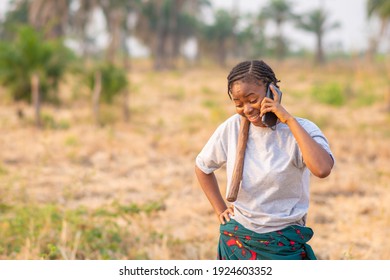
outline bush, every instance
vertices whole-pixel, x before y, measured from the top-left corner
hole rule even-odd
[[[40,33],[29,27],[20,27],[14,41],[6,41],[0,43],[0,80],[6,87],[10,89],[13,99],[31,101],[31,89],[30,78],[34,73],[38,74],[40,82],[40,96],[42,101],[58,102],[59,100],[56,94],[59,82],[65,71],[67,64],[73,57],[72,52],[64,46],[63,42],[58,40],[44,40]]]
[[[87,71],[86,75],[87,85],[92,91],[96,83],[95,78],[96,72],[101,72],[101,84],[102,87],[101,92],[101,100],[105,103],[111,104],[113,101],[115,96],[123,92],[123,91],[128,85],[128,81],[126,75],[126,71],[120,68],[119,68],[112,64],[108,63],[104,63],[96,66],[88,71]]]
[[[314,99],[322,103],[334,106],[341,106],[345,104],[346,102],[346,97],[343,88],[340,84],[333,82],[332,83],[320,84],[315,85],[312,89],[312,95]]]

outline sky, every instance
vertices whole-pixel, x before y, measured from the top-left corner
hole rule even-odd
[[[289,0],[293,5],[293,11],[297,13],[303,13],[322,6],[330,14],[330,22],[340,22],[340,27],[328,33],[324,39],[324,44],[326,49],[339,49],[352,52],[358,52],[367,49],[368,40],[372,34],[376,34],[379,30],[377,21],[373,20],[368,21],[366,14],[366,0]],[[257,12],[270,1],[268,0],[211,0],[213,7],[217,8],[234,9],[238,9],[240,13],[253,12]],[[283,32],[293,43],[292,47],[297,49],[304,48],[313,50],[315,47],[315,38],[312,34],[299,30],[291,25],[285,25]],[[0,0],[0,20],[6,9],[9,0]],[[382,49],[389,49],[389,46],[382,45]],[[272,26],[270,26],[267,32],[272,32]],[[388,40],[387,45],[390,45],[390,40]]]
[[[378,23],[374,20],[367,21],[366,8],[366,0],[289,0],[293,5],[293,11],[297,13],[304,13],[322,6],[330,14],[330,22],[340,22],[340,27],[332,31],[325,35],[324,42],[325,46],[332,48],[337,46],[346,51],[358,51],[366,49],[368,40],[371,34],[378,32]],[[242,13],[247,12],[257,12],[270,1],[268,0],[212,0],[214,7],[218,8],[237,9]],[[312,34],[304,32],[290,26],[285,26],[284,33],[286,35],[296,43],[296,47],[304,47],[310,49],[315,48],[315,38]]]

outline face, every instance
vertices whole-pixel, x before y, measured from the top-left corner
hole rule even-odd
[[[235,104],[236,110],[237,113],[247,118],[252,124],[256,126],[265,127],[261,120],[260,111],[261,103],[266,94],[266,87],[263,82],[259,82],[259,84],[252,82],[246,83],[248,82],[236,81],[232,86],[231,90],[232,94],[232,98]]]

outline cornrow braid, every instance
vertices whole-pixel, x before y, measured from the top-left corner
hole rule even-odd
[[[277,86],[277,83],[281,81],[277,79],[273,70],[262,60],[254,60],[250,61],[245,61],[238,64],[232,69],[227,78],[228,82],[228,94],[230,99],[232,100],[231,91],[233,84],[237,81],[249,82],[253,82],[257,84],[261,81],[267,84],[272,83]]]

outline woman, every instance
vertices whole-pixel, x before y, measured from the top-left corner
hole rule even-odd
[[[313,235],[312,230],[305,225],[309,202],[309,181],[310,173],[321,178],[327,177],[330,173],[334,163],[333,157],[327,140],[319,128],[309,120],[293,117],[280,103],[280,96],[275,88],[279,82],[272,69],[263,61],[256,60],[241,62],[233,68],[228,76],[228,93],[235,105],[237,114],[229,118],[219,126],[197,157],[195,171],[200,184],[211,204],[221,224],[218,251],[218,259],[317,259],[307,242]],[[242,184],[236,201],[228,206],[222,197],[214,171],[226,164],[228,187],[231,181],[236,154],[236,149],[241,117],[247,118],[250,123],[242,177]],[[272,112],[279,118],[276,126],[271,128],[262,123],[262,116],[268,112]],[[265,97],[268,86],[273,93],[274,99]]]

